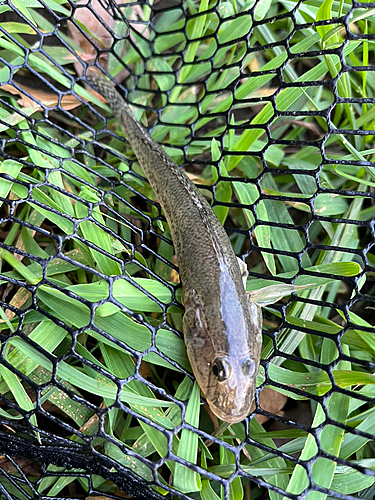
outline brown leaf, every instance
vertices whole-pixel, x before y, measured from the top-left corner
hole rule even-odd
[[[320,136],[323,134],[319,131],[319,128],[315,123],[311,122],[307,122],[300,120],[292,120],[290,123],[294,124],[298,126],[303,127],[313,132],[315,135]]]
[[[18,89],[13,86],[8,84],[1,87],[1,89],[6,91],[12,94],[22,96],[17,102],[23,107],[32,107],[38,110],[42,111],[43,109],[38,103],[33,100],[33,98],[41,103],[48,108],[55,108],[58,104],[58,94],[48,92],[35,88],[29,87],[23,84],[22,85],[18,83],[18,86],[33,97],[31,98]],[[61,100],[61,105],[63,109],[70,110],[75,108],[82,104],[82,102],[72,95],[64,95]]]
[[[22,287],[15,294],[10,302],[10,305],[14,307],[14,308],[21,309],[25,302],[27,301],[31,294],[30,293],[27,289]],[[8,320],[12,320],[14,318],[15,314],[14,312],[8,309],[7,309],[5,314]]]
[[[261,408],[266,411],[275,415],[282,416],[284,415],[284,411],[282,410],[287,400],[286,396],[268,387],[262,389],[259,395],[259,403]],[[269,419],[266,415],[258,415],[255,416],[259,423],[263,424]],[[255,401],[252,406],[251,411],[254,411],[255,407]]]
[[[83,7],[76,9],[74,19],[79,22],[76,25],[69,20],[68,27],[70,36],[74,42],[81,50],[80,55],[81,59],[87,62],[97,62],[103,69],[108,69],[108,59],[110,52],[101,53],[98,59],[98,54],[95,45],[100,49],[106,50],[112,48],[114,41],[111,32],[115,33],[119,36],[124,36],[128,29],[126,24],[122,21],[114,19],[113,14],[111,9],[106,10],[99,0],[91,0],[91,9]],[[135,21],[144,20],[143,9],[139,6],[133,5],[130,19]],[[131,24],[131,29],[142,33],[143,36],[148,37],[149,31],[141,24]],[[129,75],[128,71],[124,69],[116,77],[117,81],[122,82]],[[77,61],[74,66],[78,75],[82,76],[83,70],[82,65]],[[87,0],[79,0],[74,4],[83,6],[87,4]],[[83,25],[86,29],[85,36],[78,26]],[[123,0],[114,0],[115,3],[124,5]],[[117,55],[120,59],[125,55],[123,51]],[[130,38],[135,41],[131,30],[130,32]]]
[[[39,463],[33,460],[13,458],[13,463],[6,458],[8,457],[2,456],[0,458],[0,465],[2,469],[10,474],[15,474],[19,475],[19,471],[14,464],[15,462],[22,471],[25,475],[29,476],[40,477],[40,467]]]
[[[174,283],[180,283],[180,277],[177,271],[172,268],[171,267],[170,274],[170,281],[172,281]],[[177,256],[174,254],[172,258],[172,263],[177,266],[178,266]]]

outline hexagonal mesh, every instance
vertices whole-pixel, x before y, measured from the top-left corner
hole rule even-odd
[[[373,498],[375,477],[374,434],[375,417],[374,336],[374,189],[374,4],[344,1],[247,0],[128,3],[109,1],[8,0],[0,2],[1,271],[0,462],[1,498],[187,498],[204,500],[264,498]],[[84,80],[87,68],[95,66],[118,82],[137,119],[201,188],[228,232],[236,253],[247,263],[249,291],[277,283],[311,286],[265,309],[262,358],[253,410],[241,424],[219,425],[193,379],[181,332],[183,310],[177,265],[167,223],[140,166],[105,103]]]

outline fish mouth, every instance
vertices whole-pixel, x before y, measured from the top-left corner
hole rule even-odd
[[[248,415],[250,410],[250,406],[243,408],[239,409],[229,408],[223,408],[222,406],[218,406],[213,402],[207,399],[207,402],[212,412],[219,418],[223,421],[233,424],[234,423],[238,423],[244,420]]]

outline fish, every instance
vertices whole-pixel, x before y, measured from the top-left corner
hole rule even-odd
[[[170,230],[179,268],[185,312],[183,318],[183,332],[188,357],[195,377],[212,412],[223,421],[231,424],[243,421],[249,413],[256,388],[256,379],[259,367],[262,342],[262,311],[253,294],[246,292],[244,284],[247,276],[246,264],[236,256],[226,232],[210,205],[198,188],[139,123],[135,118],[125,100],[108,80],[91,71],[87,76],[87,80],[108,102],[162,208]]]

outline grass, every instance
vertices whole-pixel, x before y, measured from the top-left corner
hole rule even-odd
[[[373,73],[365,68],[373,63],[374,8],[353,8],[348,28],[356,35],[346,40],[343,20],[353,6],[348,2],[309,0],[298,5],[288,0],[261,2],[252,10],[253,2],[208,2],[186,2],[186,22],[180,4],[158,13],[151,30],[148,24],[151,13],[147,4],[138,12],[139,32],[132,25],[130,38],[121,38],[106,62],[114,79],[125,63],[131,73],[124,86],[135,114],[178,165],[191,162],[187,169],[192,179],[202,186],[221,222],[227,227],[236,253],[244,256],[249,270],[248,291],[279,283],[315,284],[289,300],[264,309],[264,339],[258,387],[269,387],[289,398],[289,402],[308,401],[312,425],[303,425],[303,415],[295,412],[279,431],[256,420],[217,428],[204,406],[188,362],[181,332],[183,311],[169,231],[143,173],[106,106],[77,79],[75,64],[83,50],[66,30],[56,29],[37,2],[14,2],[0,6],[1,14],[17,12],[18,18],[0,24],[0,82],[12,82],[0,89],[2,240],[0,255],[3,302],[0,323],[3,362],[0,368],[1,417],[15,430],[29,421],[36,442],[44,443],[47,428],[60,435],[58,420],[64,422],[64,439],[81,445],[89,438],[93,448],[152,484],[157,492],[171,496],[173,489],[201,500],[255,498],[266,491],[272,500],[307,492],[308,500],[346,495],[371,496],[374,486],[374,410],[371,400],[375,396],[373,307],[375,257],[372,250],[374,208],[372,192],[375,185],[373,134],[375,119]],[[38,484],[1,480],[8,493],[21,500],[33,492],[50,496],[90,492],[88,480],[76,471],[50,465]],[[117,486],[97,474],[94,487],[102,494],[119,494]],[[68,4],[51,0],[44,3],[54,16],[69,16]],[[26,83],[31,73],[45,84],[37,89]],[[55,36],[54,44],[39,44],[40,34]],[[76,22],[85,34],[91,34],[87,22]],[[113,28],[120,38],[124,26],[118,22]],[[342,60],[350,70],[343,72]]]

